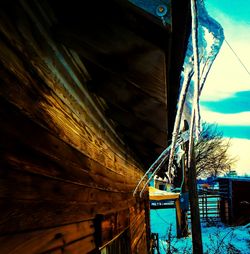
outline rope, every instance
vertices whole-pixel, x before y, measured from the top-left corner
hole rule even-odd
[[[231,46],[227,40],[225,38],[225,41],[228,46],[235,56],[239,62],[248,74],[250,77],[250,72],[249,71],[245,65],[235,51]]]
[[[160,219],[167,224],[171,224],[170,225],[173,223],[170,223],[167,221],[162,217],[161,216],[156,209],[155,211]],[[174,209],[174,208],[173,207],[173,209]]]

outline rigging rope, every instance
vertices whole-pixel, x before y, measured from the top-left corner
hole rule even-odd
[[[250,72],[249,71],[245,65],[235,51],[231,46],[227,40],[225,39],[224,39],[226,43],[230,49],[236,57],[237,59],[248,74],[250,77]]]

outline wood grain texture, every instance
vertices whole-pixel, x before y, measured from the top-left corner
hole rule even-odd
[[[109,241],[130,225],[133,236],[134,249],[145,249],[145,228],[144,203],[132,196],[133,189],[143,174],[143,168],[136,156],[119,137],[113,123],[106,117],[100,104],[88,90],[86,84],[90,77],[88,72],[78,56],[63,45],[54,41],[51,31],[53,20],[50,8],[45,12],[46,4],[16,0],[12,3],[1,4],[0,13],[0,150],[0,253],[85,253],[96,250],[95,228],[94,221],[98,214],[104,216],[101,231],[104,243]],[[163,61],[162,51],[157,53],[159,62]],[[130,207],[137,207],[135,214],[129,213]],[[137,109],[140,115],[145,102]],[[136,64],[133,70],[140,66]]]
[[[104,122],[105,117],[101,117],[94,111],[93,106],[89,101],[89,97],[86,97],[86,93],[83,93],[84,83],[79,84],[80,80],[79,74],[66,60],[70,60],[66,57],[62,48],[52,42],[48,45],[48,41],[52,40],[41,35],[39,44],[29,30],[36,29],[28,21],[24,22],[23,13],[18,27],[13,27],[12,23],[8,24],[12,29],[13,34],[9,34],[2,26],[2,31],[5,38],[5,42],[9,44],[3,46],[1,54],[6,57],[1,58],[4,67],[6,68],[3,77],[3,84],[7,84],[11,83],[16,85],[2,87],[2,93],[20,108],[37,122],[52,131],[57,133],[65,142],[69,143],[85,154],[98,160],[106,158],[107,163],[112,163],[114,159],[112,154],[109,153],[111,149],[117,156],[116,160],[123,160],[124,152],[120,149],[120,145],[112,143],[108,137],[112,131],[108,132]],[[94,152],[102,145],[102,152],[105,156],[101,158]],[[86,141],[79,144],[80,139]],[[18,43],[18,48],[12,48]],[[43,43],[43,49],[39,47]],[[27,73],[27,69],[32,71]],[[14,95],[18,93],[18,98]],[[22,85],[25,81],[25,86]]]
[[[131,246],[131,253],[147,253],[147,229],[148,223],[145,216],[145,207],[143,203],[142,202],[138,202],[135,206],[130,207],[130,226]]]
[[[129,215],[129,209],[124,209],[126,210],[121,210],[121,211],[110,214],[108,214],[102,218],[101,225],[101,246],[105,245],[105,244],[117,235],[124,231],[124,229],[130,226]]]
[[[133,199],[118,201],[114,204],[111,200],[102,203],[94,202],[79,203],[75,202],[68,203],[43,200],[45,201],[29,200],[5,199],[1,198],[0,201],[1,214],[0,223],[0,231],[2,235],[9,233],[21,232],[24,230],[34,230],[63,225],[90,219],[94,219],[96,213],[100,214],[104,214],[126,209],[131,206],[135,205],[135,201]]]
[[[116,191],[129,191],[131,192],[136,182],[131,177],[127,176],[122,172],[115,171],[114,166],[107,168],[103,166],[99,163],[83,154],[69,145],[54,136],[17,111],[16,107],[0,99],[0,106],[1,104],[0,115],[1,119],[0,126],[2,131],[0,135],[2,142],[1,146],[4,148],[1,156],[10,167],[25,171],[52,177],[79,184]],[[8,113],[3,109],[8,107]],[[18,129],[14,126],[19,126]]]
[[[142,29],[138,29],[136,33],[131,31],[131,27],[127,28],[131,19],[123,20],[124,10],[119,9],[115,10],[118,1],[111,1],[111,11],[107,5],[99,2],[98,7],[104,11],[100,13],[90,2],[86,3],[85,9],[82,14],[77,19],[71,9],[68,13],[70,19],[60,16],[58,24],[54,29],[57,40],[78,53],[85,64],[93,81],[96,77],[100,77],[99,89],[103,83],[105,88],[102,94],[97,90],[92,91],[109,102],[116,98],[123,98],[126,103],[126,108],[124,108],[124,104],[119,104],[123,109],[129,108],[130,111],[135,112],[136,117],[152,124],[158,129],[160,127],[162,134],[167,130],[167,117],[166,72],[168,68],[166,65],[165,51],[157,47],[138,35]],[[142,138],[136,141],[130,133],[126,133],[123,139],[137,154],[139,158],[143,159],[144,164],[148,166],[159,154],[159,150],[155,147],[149,146],[142,141],[148,137],[140,133],[135,134]],[[116,87],[112,90],[102,75],[103,73],[114,78],[110,82]],[[134,90],[141,91],[137,95],[137,99],[132,103],[128,96],[134,96]],[[161,40],[166,42],[164,49],[168,50],[168,44],[166,39],[166,35],[163,30]],[[93,7],[98,14],[95,19],[89,15]],[[166,133],[159,138],[166,143],[167,137]],[[128,84],[133,89],[124,89],[123,84]],[[132,143],[141,143],[140,147],[132,147]],[[114,91],[118,91],[119,95],[114,97],[112,95]],[[117,118],[115,121],[119,126],[121,124]],[[141,102],[141,93],[144,93],[144,97]],[[64,10],[65,6],[60,4],[60,8]],[[139,153],[147,146],[144,153]],[[55,6],[55,12],[60,12]],[[88,26],[90,20],[91,22],[91,28]],[[136,17],[137,22],[133,25],[139,25]],[[158,134],[156,129],[153,133]],[[108,105],[108,107],[113,107],[113,105]],[[145,125],[141,125],[142,130]],[[151,102],[155,101],[157,105]],[[149,150],[153,151],[150,154]],[[117,14],[120,13],[119,18]]]
[[[68,245],[64,247],[63,253],[68,253],[77,254],[88,253],[93,250],[95,249],[94,239],[93,236],[90,236],[86,238],[73,243]]]
[[[54,250],[62,247],[80,239],[83,239],[94,234],[94,226],[92,221],[85,221],[79,223],[53,228],[24,233],[21,233],[12,235],[8,235],[0,237],[1,253],[15,254],[32,253],[41,253]],[[87,243],[90,242],[88,237]],[[95,248],[94,246],[91,248]]]

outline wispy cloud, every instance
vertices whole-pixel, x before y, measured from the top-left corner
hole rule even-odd
[[[235,92],[240,91],[248,90],[250,87],[250,77],[237,60],[236,58],[227,46],[224,43],[215,61],[208,76],[201,98],[204,100],[217,100],[232,96]],[[249,57],[248,61],[245,61],[245,65],[250,67],[250,51],[249,53]],[[249,45],[244,45],[240,47],[246,47]],[[248,52],[245,53],[248,55]],[[244,43],[247,44],[247,42]]]
[[[239,62],[235,56],[226,43],[223,43],[222,47],[212,67],[207,79],[202,96],[202,100],[217,100],[232,96],[235,92],[239,91],[250,90],[250,76]],[[250,37],[250,19],[249,23],[241,22],[241,23],[231,19],[224,14],[218,11],[214,11],[213,15],[222,25],[224,29],[225,37],[242,61],[250,72],[250,49],[249,45]]]
[[[250,111],[250,90],[246,90],[248,91],[242,91],[235,93],[231,96],[223,99],[214,101],[215,100],[205,100],[201,101],[201,105],[210,110],[219,113],[230,114]]]
[[[235,125],[231,126],[225,125],[218,125],[218,130],[222,131],[224,137],[234,138],[249,139],[250,141],[250,131],[249,133],[250,126]]]
[[[224,125],[245,126],[250,126],[250,112],[244,112],[233,114],[225,114],[211,111],[204,107],[201,107],[201,116],[204,121],[211,123],[216,123],[220,125]]]

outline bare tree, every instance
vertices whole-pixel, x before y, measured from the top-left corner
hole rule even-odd
[[[231,157],[228,153],[228,149],[230,146],[230,139],[225,139],[222,132],[218,131],[217,126],[212,124],[204,123],[200,138],[200,139],[195,145],[195,153],[196,165],[197,177],[219,176],[219,174],[228,172],[231,168],[234,163],[235,163],[236,159],[235,157]]]

